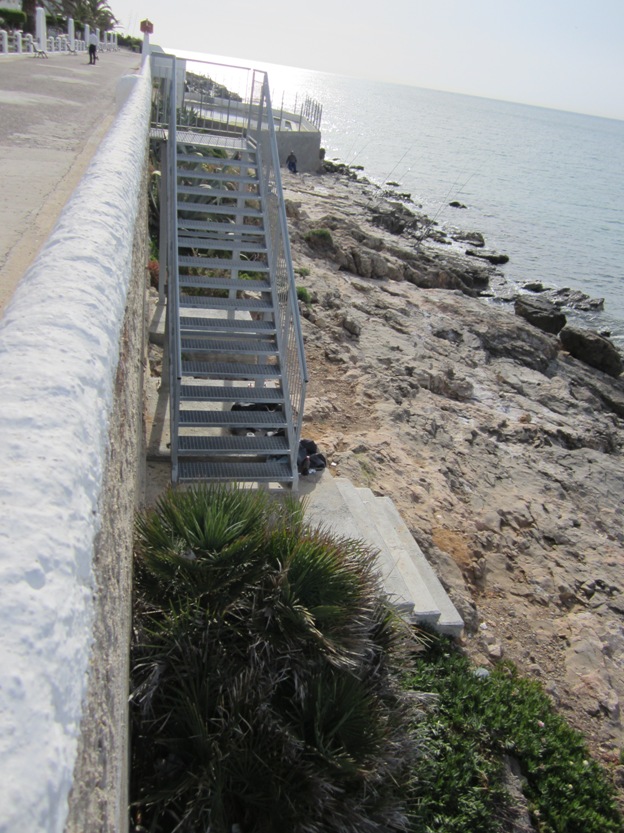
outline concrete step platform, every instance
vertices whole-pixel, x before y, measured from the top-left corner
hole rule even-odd
[[[455,636],[463,631],[463,621],[390,498],[375,496],[369,489],[356,487],[346,478],[333,478],[329,472],[300,480],[299,491],[305,500],[306,518],[312,524],[329,529],[338,536],[362,540],[378,553],[377,563],[386,591],[404,617],[413,622],[429,625],[439,632]]]

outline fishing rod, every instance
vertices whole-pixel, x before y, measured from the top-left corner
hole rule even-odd
[[[455,188],[461,175],[461,173],[456,177],[455,181],[448,190],[435,213],[423,227],[422,232],[416,236],[417,242],[417,249],[428,236],[431,229],[444,209],[447,207],[448,201],[451,194]],[[473,171],[456,193],[457,197],[461,194],[472,178],[476,175],[477,171]]]
[[[364,152],[369,145],[371,144],[372,140],[371,138],[361,149],[354,154],[350,161],[346,163],[348,167],[352,164],[355,159],[359,154]]]
[[[396,170],[413,148],[415,144],[415,141],[405,152],[403,155],[387,175],[384,180],[384,185],[388,181],[394,172]]]
[[[404,153],[388,174],[387,174],[383,180],[383,185],[387,182],[395,171],[415,146],[416,142],[414,142]],[[372,200],[372,205],[376,205],[384,196],[384,195],[380,188],[376,195]],[[407,171],[411,170],[411,166],[407,167]]]

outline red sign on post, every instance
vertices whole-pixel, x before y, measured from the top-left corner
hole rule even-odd
[[[147,34],[153,34],[154,29],[153,24],[148,18],[140,22],[140,32]]]

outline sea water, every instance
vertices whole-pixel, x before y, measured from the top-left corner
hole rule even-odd
[[[502,270],[507,282],[517,285],[538,281],[549,287],[579,289],[593,298],[604,298],[604,312],[587,315],[587,325],[610,333],[620,348],[624,348],[624,122],[555,110],[269,64],[252,64],[268,72],[274,111],[291,108],[308,95],[323,105],[321,132],[327,158],[363,167],[362,175],[379,184],[394,182],[443,227],[482,232],[486,239],[486,246],[511,258]],[[467,209],[450,208],[451,201],[461,202]],[[205,55],[206,60],[225,60]]]

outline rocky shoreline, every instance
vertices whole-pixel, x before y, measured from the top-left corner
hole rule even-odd
[[[304,435],[315,440],[329,459],[329,471],[391,497],[466,621],[464,648],[482,666],[512,659],[523,673],[539,679],[568,720],[586,735],[594,754],[610,768],[620,795],[624,795],[622,704],[624,696],[624,379],[617,349],[606,371],[580,360],[572,343],[531,323],[516,309],[484,300],[501,281],[495,253],[489,252],[478,232],[459,233],[449,242],[428,218],[357,177],[352,170],[337,165],[332,172],[316,175],[282,173],[293,259],[300,294],[309,378]]]

